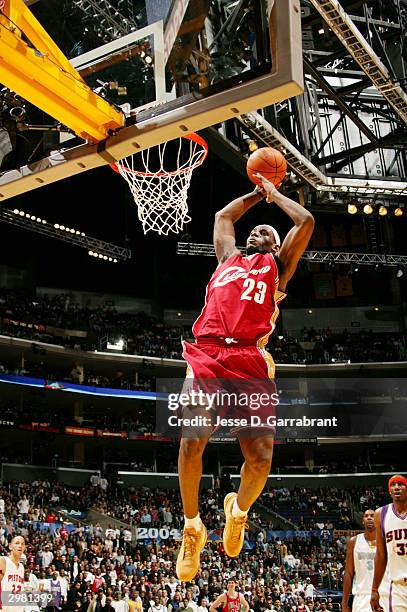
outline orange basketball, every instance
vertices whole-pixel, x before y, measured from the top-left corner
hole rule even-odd
[[[261,185],[261,180],[252,175],[258,172],[277,187],[280,185],[286,174],[287,168],[286,160],[281,152],[271,147],[264,147],[258,149],[251,154],[247,162],[247,172],[248,176],[253,183]]]

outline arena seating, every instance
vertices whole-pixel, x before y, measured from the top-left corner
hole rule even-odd
[[[25,293],[0,289],[0,334],[59,344],[85,350],[99,349],[104,338],[123,339],[125,352],[132,354],[180,359],[182,351],[181,338],[192,337],[191,329],[166,325],[157,318],[142,312],[132,314],[120,313],[110,304],[98,309],[81,308],[71,300],[67,294],[59,294],[51,297],[45,296],[39,297]],[[270,337],[269,350],[273,353],[276,363],[307,363],[324,364],[339,361],[361,362],[390,361],[398,361],[406,359],[407,351],[404,337],[398,333],[376,333],[364,330],[354,333],[344,330],[339,333],[329,329],[304,328],[298,337],[274,334]],[[73,336],[62,338],[52,334],[54,327],[69,330],[87,331],[87,336],[83,338]],[[88,372],[88,379],[93,375]],[[103,384],[103,380],[96,383]]]
[[[70,487],[38,481],[30,484],[22,482],[10,483],[0,491],[0,543],[4,552],[11,535],[21,533],[28,541],[26,570],[37,577],[46,589],[51,587],[49,581],[56,571],[56,579],[60,581],[63,597],[62,610],[92,611],[97,598],[103,600],[102,610],[110,610],[105,603],[111,599],[114,610],[158,610],[157,605],[162,605],[161,612],[187,608],[195,612],[206,612],[210,603],[224,588],[228,577],[234,575],[253,612],[291,612],[303,599],[311,612],[339,609],[333,594],[340,588],[346,545],[343,535],[335,536],[334,529],[343,528],[344,523],[335,511],[327,514],[324,508],[346,503],[346,496],[342,490],[270,489],[260,498],[263,504],[278,502],[278,511],[283,512],[285,506],[297,507],[304,499],[313,512],[313,523],[301,526],[319,530],[321,538],[312,530],[310,539],[305,539],[303,530],[289,539],[264,536],[268,532],[251,521],[246,547],[238,560],[225,557],[219,535],[222,524],[222,496],[219,490],[208,490],[202,500],[201,513],[206,525],[213,535],[203,553],[201,571],[191,584],[178,583],[174,572],[177,544],[172,538],[159,540],[133,540],[136,528],[178,529],[182,527],[179,491],[147,488],[118,490],[95,474],[85,488]],[[94,521],[89,525],[84,517],[78,522],[67,518],[67,508],[85,515],[90,508],[98,510],[105,519],[113,522],[105,527]],[[361,504],[381,498],[384,489],[377,488],[369,491],[360,490]],[[354,526],[348,521],[346,528]]]

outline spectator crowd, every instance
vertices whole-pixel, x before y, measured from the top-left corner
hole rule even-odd
[[[104,476],[94,473],[86,487],[63,486],[45,481],[11,483],[0,489],[0,544],[5,555],[10,538],[17,534],[23,535],[27,543],[25,567],[27,587],[53,594],[52,605],[46,609],[91,612],[107,611],[170,612],[178,610],[193,612],[208,612],[210,604],[225,590],[228,578],[234,577],[252,612],[318,612],[338,609],[334,595],[341,587],[347,540],[333,530],[339,527],[355,527],[350,518],[345,525],[338,513],[326,513],[336,503],[342,514],[351,514],[348,497],[339,489],[322,490],[273,488],[265,492],[260,500],[262,504],[279,512],[289,507],[302,512],[313,511],[313,522],[299,524],[297,534],[288,539],[276,536],[266,537],[265,526],[271,526],[260,512],[253,512],[244,548],[238,560],[225,557],[220,537],[210,538],[203,552],[200,573],[189,583],[182,583],[176,578],[175,569],[182,515],[178,490],[140,488],[118,489],[111,485]],[[211,533],[220,534],[223,518],[221,510],[224,490],[205,490],[201,511],[202,518]],[[352,494],[356,504],[381,501],[384,489],[373,490],[355,489]],[[73,510],[84,517],[90,508],[103,514],[104,522],[72,521]],[[155,528],[162,531],[165,526],[170,537],[141,539],[139,528]],[[303,531],[306,527],[317,531],[306,537]]]
[[[0,289],[0,333],[7,335],[68,346],[81,350],[100,350],[106,347],[107,338],[113,343],[120,340],[124,353],[175,359],[181,359],[182,350],[181,340],[192,336],[191,329],[178,326],[169,326],[157,318],[143,312],[131,313],[118,312],[112,302],[96,308],[81,307],[66,294],[36,296],[25,293]],[[407,354],[405,337],[399,333],[376,333],[371,330],[363,330],[351,333],[346,329],[340,332],[324,329],[304,328],[297,336],[272,334],[268,346],[277,363],[324,364],[335,362],[363,362],[400,361],[406,359]],[[56,330],[67,330],[61,338]]]

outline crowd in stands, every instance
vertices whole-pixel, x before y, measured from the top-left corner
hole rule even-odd
[[[320,364],[340,363],[347,362],[355,363],[401,361],[407,359],[407,348],[405,339],[400,333],[378,333],[371,330],[363,330],[351,333],[346,329],[340,332],[334,332],[329,328],[324,329],[304,328],[297,337],[273,334],[270,338],[268,347],[277,363]]]
[[[39,378],[49,382],[54,381],[67,382],[71,382],[78,385],[95,386],[118,389],[136,391],[149,391],[154,390],[155,385],[153,377],[138,374],[136,381],[134,375],[127,375],[123,372],[119,371],[109,376],[94,372],[87,367],[85,368],[79,364],[75,363],[72,368],[65,369],[54,364],[46,364],[42,361],[26,360],[24,366],[15,366],[14,363],[6,363],[5,358],[0,365],[0,373]],[[37,345],[33,345],[34,352],[38,350]]]
[[[123,340],[125,351],[130,354],[176,358],[180,358],[180,339],[182,332],[180,328],[166,325],[157,318],[142,312],[129,314],[118,312],[112,303],[108,302],[104,306],[93,309],[81,307],[66,294],[34,296],[26,293],[0,289],[0,332],[4,334],[73,347],[80,350],[99,350],[106,349],[106,341]],[[86,332],[86,335],[73,335],[61,338],[54,329]]]
[[[26,538],[26,583],[54,593],[54,606],[47,610],[126,612],[171,612],[184,609],[190,612],[208,612],[209,606],[226,587],[226,580],[233,575],[248,601],[251,612],[296,612],[300,610],[315,612],[339,609],[324,589],[341,590],[347,540],[341,535],[336,537],[332,529],[339,526],[336,514],[332,519],[324,517],[325,503],[346,501],[341,490],[321,490],[314,493],[311,489],[272,489],[262,496],[263,504],[266,496],[270,504],[278,510],[290,499],[295,507],[307,499],[314,512],[315,527],[320,533],[307,538],[302,534],[287,540],[276,536],[266,537],[266,532],[261,526],[261,517],[256,517],[256,523],[251,522],[244,549],[238,559],[225,557],[220,539],[209,540],[203,552],[200,572],[191,583],[180,583],[174,574],[179,534],[174,531],[182,528],[182,514],[178,491],[160,490],[146,488],[117,490],[104,478],[95,473],[86,487],[79,488],[40,481],[30,483],[11,483],[0,489],[0,545],[4,554],[12,535],[21,534]],[[224,491],[220,488],[206,491],[202,498],[201,515],[207,527],[219,534],[223,523],[222,506]],[[66,514],[66,509],[86,512],[91,507],[107,515],[107,524],[79,522],[72,523]],[[169,538],[141,540],[135,538],[135,529],[142,528],[144,532],[153,527],[160,529],[166,527]],[[322,506],[317,501],[322,498],[324,502]]]
[[[111,302],[95,309],[80,307],[66,294],[36,296],[25,293],[0,289],[0,333],[7,335],[68,346],[81,350],[105,350],[107,337],[112,342],[123,339],[123,352],[137,355],[181,359],[181,340],[191,338],[191,330],[175,326],[168,326],[157,318],[142,312],[130,314],[117,311]],[[297,336],[272,334],[268,347],[274,355],[276,363],[325,364],[336,362],[364,362],[399,361],[407,358],[407,348],[405,338],[401,333],[374,333],[371,329],[351,333],[346,329],[340,332],[324,329],[304,328]],[[58,336],[55,328],[83,332],[87,335]],[[133,385],[134,381],[123,381],[122,383]],[[94,384],[104,384],[99,380]]]
[[[292,490],[282,487],[277,489],[271,489],[262,494],[261,501],[264,506],[283,516],[301,530],[326,529],[330,530],[334,528],[341,529],[351,529],[356,526],[352,519],[349,498],[349,494],[343,489],[332,488],[328,491],[324,489],[309,489],[302,487],[296,487]]]
[[[44,401],[40,398],[30,398],[29,401],[19,402],[11,400],[0,399],[1,420],[11,422],[14,426],[27,425],[33,422],[45,423],[52,428],[56,428],[63,433],[64,426],[88,427],[111,432],[136,432],[141,435],[155,431],[155,408],[151,401],[139,400],[131,406],[131,411],[123,414],[113,407],[107,406],[97,408],[90,402],[83,401],[82,416],[76,416],[73,406],[62,406],[56,402]]]

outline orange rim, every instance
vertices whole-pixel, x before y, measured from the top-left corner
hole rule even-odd
[[[192,141],[202,146],[204,153],[195,163],[184,168],[168,172],[157,172],[159,173],[138,171],[133,169],[128,168],[119,162],[111,163],[110,167],[119,174],[121,169],[127,173],[142,177],[155,177],[172,176],[190,171],[201,165],[208,155],[208,146],[206,141],[197,133],[192,133],[187,135],[182,135],[181,138]]]

